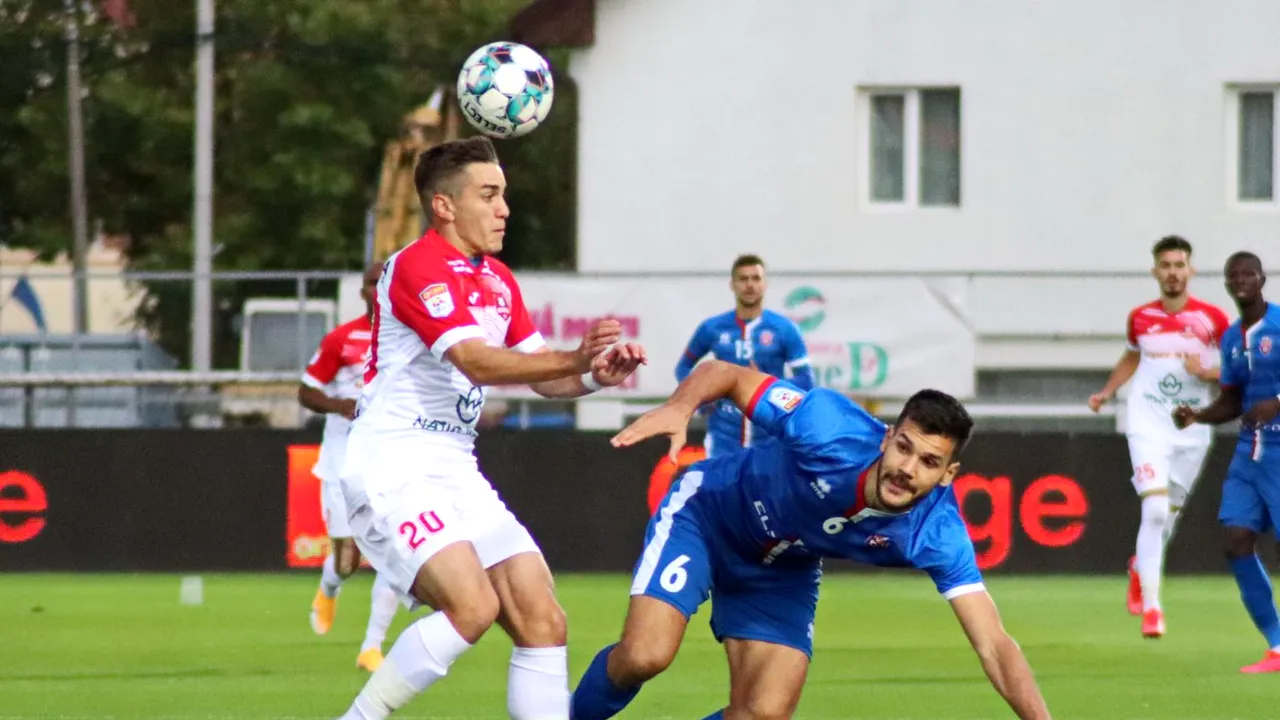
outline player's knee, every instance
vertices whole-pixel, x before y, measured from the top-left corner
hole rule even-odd
[[[673,660],[675,653],[658,643],[646,642],[630,642],[625,639],[613,649],[609,659],[609,675],[614,681],[626,686],[634,686],[652,679],[667,669]]]
[[[753,693],[744,703],[736,705],[731,704],[725,714],[726,720],[787,720],[792,717],[794,710],[794,704],[786,697],[761,693]]]
[[[518,646],[525,647],[560,647],[567,644],[567,618],[562,608],[553,600],[528,612],[522,612],[518,618],[512,617],[512,636]]]
[[[1229,561],[1254,554],[1256,543],[1256,535],[1250,532],[1245,532],[1229,530],[1226,535],[1224,545],[1224,554]]]
[[[358,569],[359,555],[353,540],[349,538],[338,540],[332,540],[335,546],[335,557],[334,570],[343,580],[349,577]]]
[[[498,617],[500,609],[498,597],[491,586],[485,585],[478,588],[455,607],[444,609],[451,623],[460,636],[468,642],[474,644],[494,623]]]

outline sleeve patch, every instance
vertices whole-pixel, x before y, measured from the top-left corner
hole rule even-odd
[[[803,393],[793,390],[789,388],[776,385],[769,390],[767,396],[767,400],[772,404],[784,412],[790,412],[800,403],[803,398]]]
[[[419,293],[419,298],[426,308],[429,315],[434,318],[445,318],[452,314],[455,308],[454,301],[447,285],[443,283],[437,283],[428,286]]]

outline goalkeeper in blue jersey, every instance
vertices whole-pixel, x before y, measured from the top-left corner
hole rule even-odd
[[[948,487],[959,469],[957,458],[970,434],[973,421],[953,396],[925,389],[908,400],[894,427],[887,427],[838,392],[820,388],[808,391],[748,368],[713,361],[696,368],[664,405],[647,413],[613,439],[615,446],[627,446],[658,435],[671,435],[673,452],[683,444],[686,424],[696,408],[715,400],[729,400],[776,440],[695,464],[675,483],[652,518],[631,587],[631,601],[620,642],[600,650],[579,683],[570,704],[572,720],[606,720],[622,710],[649,680],[666,669],[675,657],[692,614],[710,598],[712,633],[724,644],[730,670],[729,704],[706,719],[791,718],[799,701],[813,649],[814,623],[823,558],[844,558],[865,564],[914,568],[925,572],[952,608],[993,686],[1022,720],[1046,720],[1050,715],[1021,649],[1003,628],[996,606],[987,592],[954,494]],[[913,620],[887,608],[850,609],[866,633],[892,632],[892,625]]]
[[[764,262],[759,256],[749,254],[740,256],[734,261],[731,272],[731,285],[735,298],[735,309],[707,319],[697,327],[675,370],[676,380],[683,381],[703,357],[711,353],[718,360],[756,369],[779,378],[786,378],[797,387],[807,390],[814,385],[807,350],[799,329],[791,320],[762,306],[767,283]],[[726,454],[751,445],[759,430],[730,401],[722,400],[708,407],[707,431],[704,446],[709,457]]]

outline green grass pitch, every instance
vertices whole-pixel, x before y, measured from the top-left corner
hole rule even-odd
[[[323,638],[311,634],[307,614],[317,575],[205,575],[203,606],[179,604],[179,576],[0,574],[0,718],[335,718],[344,711],[367,677],[353,665],[368,613],[369,574],[363,573],[345,586],[333,632]],[[1008,628],[1025,649],[1056,718],[1183,720],[1280,717],[1280,676],[1243,676],[1237,668],[1260,658],[1265,647],[1244,613],[1230,577],[1172,578],[1165,582],[1169,634],[1161,641],[1144,641],[1123,606],[1124,578],[988,578]],[[1013,716],[988,684],[949,609],[922,575],[831,575],[825,580],[817,625],[815,659],[797,718],[872,718],[883,720],[987,719]],[[727,674],[721,649],[709,635],[706,608],[695,617],[685,644],[673,667],[647,687],[621,718],[702,718],[727,700]],[[504,718],[508,640],[496,629],[455,665],[451,674],[394,717],[447,719]],[[618,637],[629,584],[623,576],[559,576],[559,594],[570,618],[571,683],[575,683],[594,651]],[[402,612],[392,628],[386,649],[410,618]]]

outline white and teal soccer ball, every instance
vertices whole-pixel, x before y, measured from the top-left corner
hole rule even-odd
[[[552,73],[546,59],[527,46],[512,42],[494,42],[479,48],[465,61],[458,76],[457,93],[463,114],[470,123],[481,132],[494,138],[512,138],[528,134],[546,120],[552,106],[554,94]]]

